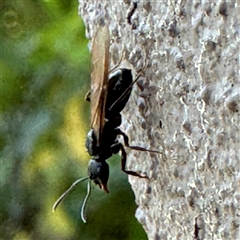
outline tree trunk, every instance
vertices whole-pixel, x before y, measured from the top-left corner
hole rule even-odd
[[[212,3],[208,1],[194,2],[188,0],[139,2],[135,4],[128,0],[122,1],[90,0],[80,2],[79,13],[85,22],[87,37],[92,41],[92,37],[100,25],[108,24],[112,42],[110,49],[112,67],[117,63],[124,48],[124,64],[131,67],[137,72],[142,69],[143,75],[134,87],[130,100],[123,112],[123,121],[121,128],[130,136],[130,144],[163,151],[168,159],[164,159],[163,155],[134,151],[128,151],[128,169],[135,170],[140,170],[148,175],[150,180],[142,179],[130,176],[129,180],[135,193],[138,208],[136,212],[136,217],[143,226],[148,235],[148,239],[239,239],[239,218],[240,214],[239,205],[240,196],[239,151],[240,144],[239,121],[240,95],[239,72],[239,51],[240,15],[237,1],[226,2],[221,0]]]

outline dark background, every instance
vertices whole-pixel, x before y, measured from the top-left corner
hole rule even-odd
[[[79,212],[83,199],[86,193],[86,182],[80,184],[59,207],[54,214],[51,210],[52,206],[56,199],[77,179],[86,175],[89,157],[84,146],[86,134],[89,129],[90,104],[84,101],[84,96],[90,86],[90,57],[83,23],[77,13],[78,0],[67,0],[46,2],[42,1],[0,1],[1,17],[1,160],[1,179],[0,239],[100,239],[147,239],[146,235],[141,226],[134,217],[136,207],[133,195],[125,174],[121,172],[119,155],[108,161],[110,166],[109,195],[94,186],[86,210],[88,223],[84,224],[80,219]]]

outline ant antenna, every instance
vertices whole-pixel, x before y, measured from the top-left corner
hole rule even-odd
[[[84,216],[84,213],[87,201],[88,200],[91,193],[91,179],[89,179],[87,187],[87,194],[84,199],[81,209],[81,218],[84,223],[88,223],[87,222]]]
[[[90,177],[85,177],[80,179],[79,179],[74,182],[70,187],[70,188],[65,191],[58,199],[54,204],[52,208],[52,212],[54,212],[58,206],[63,200],[73,189],[74,188],[75,188],[77,184],[83,181],[84,181]]]

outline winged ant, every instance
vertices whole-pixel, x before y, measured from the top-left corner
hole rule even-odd
[[[86,96],[86,100],[91,102],[91,128],[87,135],[86,141],[85,145],[90,156],[92,157],[88,165],[88,176],[75,181],[68,190],[63,193],[53,206],[52,210],[54,211],[60,203],[77,184],[88,179],[87,195],[84,199],[81,210],[81,217],[84,223],[87,223],[84,214],[86,204],[91,192],[91,180],[102,189],[109,193],[107,185],[109,174],[109,167],[106,161],[107,159],[121,151],[121,164],[122,170],[127,174],[143,178],[148,178],[147,176],[143,176],[136,172],[125,169],[127,157],[123,144],[118,141],[118,137],[120,134],[123,138],[125,146],[131,149],[163,154],[162,152],[151,150],[136,146],[130,146],[128,136],[118,128],[121,124],[121,113],[129,99],[132,89],[133,84],[139,79],[140,75],[133,81],[131,69],[121,68],[111,74],[108,79],[109,50],[110,40],[108,28],[106,27],[99,28],[94,39],[92,49],[92,58],[93,68],[91,76],[91,89]]]

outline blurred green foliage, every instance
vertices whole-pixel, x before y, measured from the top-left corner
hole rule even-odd
[[[134,216],[135,208],[134,197],[127,180],[127,176],[120,171],[119,157],[114,158],[109,161],[111,171],[109,184],[110,194],[105,193],[94,186],[86,210],[89,224],[82,223],[79,214],[80,207],[86,191],[86,183],[79,185],[59,207],[55,214],[50,211],[55,200],[79,177],[85,176],[89,157],[84,147],[86,134],[89,128],[89,104],[82,100],[89,87],[90,79],[90,55],[87,47],[88,41],[84,38],[85,32],[84,26],[77,14],[78,0],[64,1],[16,1],[10,0],[0,2],[1,20],[1,131],[0,143],[1,149],[1,193],[0,200],[1,204],[0,215],[1,219],[0,234],[0,239],[12,239],[16,240],[41,239],[146,239],[146,234]]]

